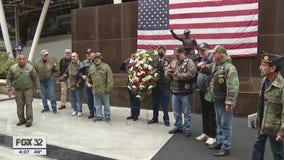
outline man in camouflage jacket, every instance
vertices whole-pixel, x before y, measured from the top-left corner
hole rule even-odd
[[[264,77],[262,83],[259,99],[257,114],[256,126],[258,130],[256,141],[254,145],[253,155],[252,160],[263,160],[264,158],[265,145],[267,138],[269,139],[274,160],[283,160],[284,158],[283,144],[284,136],[284,80],[280,73],[281,66],[284,62],[284,57],[263,52],[261,56],[261,64],[259,68],[261,76]]]
[[[84,82],[82,78],[82,74],[81,69],[83,68],[83,64],[78,58],[78,53],[74,52],[71,55],[71,60],[72,60],[66,71],[60,78],[61,82],[63,80],[67,80],[68,87],[70,90],[70,102],[73,109],[72,116],[78,115],[78,117],[81,117],[82,115],[82,98],[81,89],[83,88]]]
[[[236,103],[239,89],[239,81],[237,71],[235,67],[231,62],[231,57],[227,53],[226,49],[222,45],[217,45],[213,50],[213,57],[216,62],[209,64],[205,66],[204,63],[199,63],[198,66],[201,70],[202,73],[209,74],[209,79],[205,96],[205,99],[210,102],[213,102],[216,114],[217,135],[216,140],[216,144],[208,147],[212,149],[217,150],[214,154],[216,156],[225,156],[230,153],[231,145],[232,128],[233,110],[232,110]]]

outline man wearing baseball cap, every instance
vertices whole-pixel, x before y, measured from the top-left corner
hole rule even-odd
[[[103,62],[103,56],[98,52],[94,54],[94,61],[92,66],[90,67],[88,75],[88,86],[91,87],[94,95],[95,108],[96,110],[94,121],[99,121],[106,120],[104,121],[109,122],[111,121],[110,100],[110,93],[113,87],[113,76],[112,71],[109,65],[108,64]],[[104,110],[103,110],[102,106],[104,105]],[[102,111],[105,111],[103,115]]]
[[[262,52],[261,57],[261,63],[259,67],[261,77],[264,77],[262,82],[259,100],[257,111],[256,127],[258,131],[254,147],[252,159],[255,160],[260,160],[264,159],[265,143],[268,138],[270,143],[273,155],[273,159],[277,160],[284,159],[283,143],[284,139],[284,111],[284,79],[280,73],[281,67],[284,62],[284,57],[278,55],[272,54],[266,52]]]
[[[86,102],[88,106],[89,110],[89,113],[88,118],[90,119],[94,117],[95,113],[94,100],[94,96],[92,92],[92,87],[88,87],[87,83],[85,83],[83,89],[85,93]],[[85,82],[88,81],[87,77],[88,75],[90,66],[93,64],[94,58],[95,53],[94,53],[92,49],[87,49],[86,54],[86,59],[82,61],[84,66],[82,71],[83,75],[82,77]]]
[[[183,132],[183,134],[188,138],[191,134],[191,105],[192,99],[193,87],[191,79],[195,78],[196,72],[197,72],[196,67],[193,61],[185,56],[185,52],[183,48],[184,47],[179,47],[174,50],[176,58],[176,59],[172,60],[170,64],[166,67],[165,71],[165,75],[171,80],[170,87],[170,88],[172,92],[172,109],[174,113],[175,122],[174,123],[174,128],[169,131],[169,134],[174,134],[179,132]],[[184,114],[184,118],[182,118],[182,111]],[[182,119],[184,119],[184,124],[182,120]]]
[[[48,58],[49,52],[45,49],[44,48],[41,52],[41,58],[36,61],[34,65],[34,67],[38,74],[40,82],[40,87],[41,99],[44,107],[41,113],[47,112],[51,111],[49,110],[49,106],[47,100],[47,92],[49,93],[50,101],[51,106],[54,114],[58,113],[57,112],[57,106],[55,92],[55,77],[57,77],[59,72],[56,62],[53,60]]]
[[[231,57],[227,54],[227,50],[221,45],[217,45],[213,50],[213,55],[214,63],[209,64],[205,65],[202,62],[197,65],[200,69],[200,72],[204,73],[209,75],[210,79],[209,78],[205,96],[206,100],[213,103],[215,108],[216,116],[217,134],[216,139],[216,143],[208,147],[211,149],[218,150],[213,154],[218,157],[229,155],[231,147],[232,128],[233,114],[233,109],[236,105],[239,88],[239,81],[238,74],[236,68],[231,61]]]
[[[197,78],[197,85],[199,89],[202,115],[202,128],[203,132],[200,136],[196,137],[196,140],[205,142],[205,144],[209,145],[213,145],[216,141],[216,128],[215,111],[213,103],[208,101],[204,98],[206,92],[206,88],[207,84],[206,83],[209,78],[208,75],[199,72]],[[199,50],[199,54],[202,58],[200,63],[209,64],[213,62],[213,54],[210,52],[208,43],[203,42],[205,43],[202,43],[198,46]]]

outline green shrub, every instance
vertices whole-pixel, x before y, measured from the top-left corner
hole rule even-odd
[[[13,64],[17,63],[16,60],[17,59],[9,58],[9,57],[7,53],[5,52],[0,52],[0,78],[6,78],[7,75],[10,68]]]

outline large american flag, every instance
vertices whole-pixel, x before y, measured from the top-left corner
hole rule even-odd
[[[137,50],[150,48],[155,49],[160,45],[164,45],[167,49],[167,53],[173,53],[174,47],[182,45],[181,41],[174,39],[169,30],[172,28],[177,35],[182,36],[185,29],[190,29],[192,38],[196,39],[198,44],[203,42],[207,42],[211,48],[219,44],[223,45],[231,56],[236,57],[247,57],[256,56],[257,52],[258,20],[258,0],[138,0],[138,23],[137,46]]]

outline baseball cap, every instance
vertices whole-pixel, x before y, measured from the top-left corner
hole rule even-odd
[[[89,53],[93,52],[93,50],[89,48],[90,49],[87,49],[85,53]]]
[[[221,45],[217,45],[217,47],[216,45],[212,51],[213,51],[213,54],[217,52],[226,54],[227,55],[226,49]]]
[[[175,53],[179,54],[184,52],[184,48],[182,47],[177,47],[177,51],[176,49],[177,52]]]
[[[48,53],[49,55],[48,50],[44,49],[42,50],[41,51],[41,55],[48,55]]]
[[[279,55],[269,53],[265,51],[262,51],[261,54],[261,61],[267,63],[269,63],[276,66],[281,66],[284,62],[284,57],[283,57]]]
[[[204,43],[199,44],[198,48],[201,50],[204,50],[209,49],[209,45],[207,43],[203,42]]]
[[[100,54],[102,53],[97,52],[94,54],[94,58],[96,57],[100,57],[98,58],[103,59],[102,55]]]

